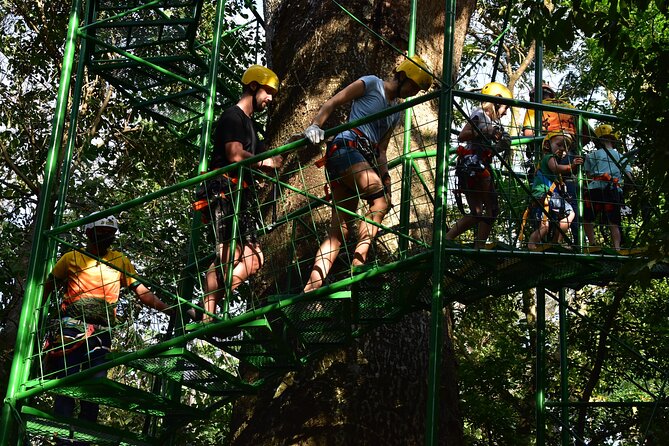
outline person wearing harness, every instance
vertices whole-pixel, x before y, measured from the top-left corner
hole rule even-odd
[[[236,172],[227,173],[207,182],[198,191],[195,197],[205,196],[208,203],[206,212],[208,219],[213,222],[216,243],[215,258],[206,272],[205,283],[204,310],[215,315],[217,304],[263,266],[264,258],[260,243],[257,239],[257,231],[260,225],[259,206],[257,202],[252,174],[246,170],[242,182],[241,200],[239,214],[235,215],[233,198],[238,186],[239,179]],[[258,138],[252,115],[266,109],[278,92],[279,78],[273,71],[266,67],[252,64],[244,73],[241,80],[243,87],[242,95],[237,103],[224,111],[217,122],[213,137],[213,150],[211,156],[210,169],[215,170],[246,159],[265,151],[265,145]],[[269,172],[273,172],[282,166],[282,156],[275,156],[247,166]],[[238,223],[238,233],[234,256],[231,255],[232,227],[235,216]],[[232,261],[232,289],[226,290],[226,271],[229,267]],[[203,323],[212,322],[213,318],[207,314],[203,314]]]
[[[339,133],[328,145],[324,159],[316,164],[325,164],[326,176],[330,184],[333,203],[353,213],[357,211],[359,199],[363,197],[369,204],[369,210],[365,217],[379,224],[391,208],[390,186],[391,180],[387,164],[386,151],[392,133],[400,118],[399,112]],[[335,108],[351,102],[349,122],[380,112],[399,103],[399,99],[405,99],[429,88],[434,80],[421,56],[415,55],[406,59],[398,65],[392,78],[384,80],[372,75],[363,76],[346,87],[324,103],[304,133],[312,144],[319,144],[324,138],[324,132],[321,128]],[[342,245],[348,238],[353,219],[349,214],[333,208],[329,233],[316,254],[314,266],[304,290],[307,292],[321,287],[337,256]],[[352,265],[357,266],[365,263],[371,243],[379,228],[374,225],[363,221],[358,224],[358,237],[353,258]]]
[[[481,107],[474,110],[468,121],[458,135],[458,142],[466,142],[466,147],[458,147],[458,155],[456,167],[456,174],[458,185],[454,191],[457,205],[461,212],[465,214],[462,204],[462,194],[464,194],[469,208],[469,214],[462,216],[446,234],[446,240],[453,240],[472,227],[478,225],[477,234],[474,244],[475,249],[484,247],[498,213],[498,200],[491,172],[491,164],[494,151],[500,142],[510,143],[508,136],[501,125],[500,120],[507,110],[507,105],[496,103],[493,98],[482,103]],[[505,86],[497,82],[487,83],[482,89],[481,94],[512,99],[511,91]]]
[[[537,225],[528,242],[528,250],[537,251],[541,249],[539,245],[549,231],[551,222],[557,222],[560,228],[554,232],[553,243],[560,243],[568,229],[574,217],[574,212],[572,207],[564,197],[564,184],[560,176],[576,170],[578,166],[583,164],[583,157],[575,157],[569,165],[560,164],[560,160],[566,156],[570,146],[573,142],[573,138],[570,133],[555,131],[547,134],[542,143],[544,155],[538,166],[532,187],[532,202],[530,206],[530,212]]]
[[[131,289],[143,305],[173,316],[176,310],[170,308],[137,279],[134,266],[125,255],[110,248],[117,234],[118,223],[115,217],[108,215],[84,226],[87,240],[85,252],[73,251],[67,252],[58,260],[44,285],[44,302],[56,290],[62,289],[63,295],[59,313],[60,319],[58,326],[51,330],[45,345],[47,368],[58,379],[104,363],[111,348],[112,327],[116,324],[116,308],[122,286]],[[54,416],[71,418],[75,408],[75,399],[57,394],[54,399]],[[81,400],[79,419],[96,422],[99,410],[98,404]],[[60,438],[56,445],[88,444]],[[106,377],[106,370],[96,374],[95,378]]]
[[[600,216],[600,223],[609,225],[613,248],[620,251],[621,237],[620,225],[621,221],[621,207],[623,203],[623,190],[625,175],[631,180],[631,167],[622,161],[622,156],[615,147],[618,141],[617,137],[611,126],[607,124],[602,124],[595,129],[597,149],[586,156],[584,167],[585,172],[589,180],[585,199],[584,212],[584,230],[591,247],[595,245],[595,235],[593,225],[596,218]]]

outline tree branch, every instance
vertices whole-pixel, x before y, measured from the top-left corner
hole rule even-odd
[[[15,172],[18,177],[22,180],[35,195],[39,195],[40,190],[22,171],[11,159],[4,144],[0,143],[0,148],[2,152],[5,162],[11,170]]]

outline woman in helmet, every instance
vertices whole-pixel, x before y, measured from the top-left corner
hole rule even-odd
[[[355,214],[360,197],[370,203],[366,218],[380,223],[391,207],[390,194],[391,179],[388,171],[386,151],[392,133],[400,118],[399,112],[339,133],[328,145],[325,158],[326,175],[331,187],[333,203]],[[384,80],[372,75],[364,76],[350,84],[323,104],[310,125],[305,131],[305,135],[313,145],[323,141],[325,132],[321,129],[335,108],[351,102],[349,122],[377,113],[397,104],[400,100],[414,95],[429,88],[434,80],[421,56],[414,55],[400,63],[391,78]],[[343,243],[348,237],[353,218],[346,213],[334,209],[329,233],[316,254],[314,267],[305,288],[305,292],[319,288],[322,284],[336,258]],[[354,266],[364,264],[372,241],[377,231],[377,226],[363,222],[358,225],[358,240],[352,262]]]
[[[466,147],[458,147],[458,159],[456,169],[458,186],[455,190],[456,200],[460,209],[464,214],[464,209],[461,203],[461,194],[465,195],[469,208],[469,214],[465,215],[459,219],[446,235],[446,240],[453,240],[461,234],[474,226],[478,225],[477,235],[474,244],[475,248],[485,247],[486,242],[498,212],[498,200],[491,173],[490,165],[493,155],[493,146],[504,138],[508,138],[508,134],[504,131],[500,121],[501,117],[506,113],[508,106],[497,102],[492,98],[483,102],[480,108],[475,109],[458,136],[458,142],[466,142]],[[507,87],[497,82],[492,82],[485,85],[481,91],[482,94],[510,99],[512,95]]]
[[[209,313],[216,313],[216,304],[262,267],[264,259],[257,236],[258,223],[256,219],[258,204],[255,199],[257,193],[253,191],[254,183],[248,174],[244,177],[240,211],[238,215],[238,242],[233,256],[230,251],[234,211],[234,207],[231,199],[237,182],[236,171],[232,171],[206,183],[206,196],[210,198],[209,220],[213,221],[216,240],[216,257],[206,274],[206,290],[204,300],[204,308]],[[264,143],[259,140],[252,118],[253,113],[264,111],[278,92],[279,79],[273,71],[261,65],[251,65],[242,76],[243,92],[237,104],[225,110],[217,122],[214,137],[213,149],[209,169],[213,170],[239,162],[265,151]],[[247,166],[272,172],[282,164],[282,157],[276,156]],[[230,290],[225,289],[225,274],[229,268],[232,261],[232,285]],[[206,323],[213,319],[206,313],[202,319]]]

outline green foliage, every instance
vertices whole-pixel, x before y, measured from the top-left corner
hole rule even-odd
[[[647,406],[627,407],[600,407],[587,410],[585,438],[609,445],[614,438],[622,445],[643,444],[645,440],[664,441],[667,430],[667,410],[652,405],[666,396],[664,372],[669,365],[669,342],[665,335],[669,329],[666,316],[669,312],[666,296],[668,291],[666,281],[657,281],[646,292],[635,286],[625,295],[618,307],[614,306],[613,289],[589,287],[578,292],[568,291],[567,340],[569,391],[570,401],[579,401],[603,357],[601,372],[589,401],[598,402],[647,401]],[[534,391],[536,383],[534,364],[536,333],[533,305],[534,299],[514,295],[485,300],[459,308],[455,313],[455,337],[459,366],[458,373],[467,444],[479,445],[496,444],[533,444],[534,428]],[[558,317],[557,296],[549,291],[546,305],[547,365],[546,401],[554,402],[560,399]],[[559,442],[559,408],[549,409],[547,445]],[[580,413],[578,408],[570,408],[570,423],[574,430]],[[613,322],[610,334],[605,338],[603,330],[610,318]]]

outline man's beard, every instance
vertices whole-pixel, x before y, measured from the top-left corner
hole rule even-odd
[[[260,104],[257,100],[257,90],[254,94],[253,99],[253,107],[254,113],[258,113],[263,111],[265,107],[263,107],[263,103],[261,101]]]
[[[115,241],[115,236],[98,238],[94,241],[94,245],[96,248],[99,254],[103,254],[107,252],[111,246]]]

